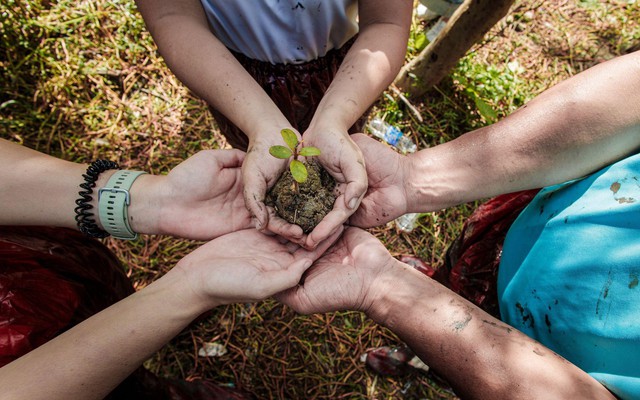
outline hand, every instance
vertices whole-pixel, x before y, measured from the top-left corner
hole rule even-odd
[[[303,273],[339,236],[341,229],[311,252],[291,242],[284,243],[275,236],[267,236],[253,229],[234,232],[216,239],[202,246],[182,259],[174,268],[185,273],[191,288],[210,308],[214,306],[239,302],[253,302],[265,299],[276,293],[298,284]]]
[[[287,166],[287,161],[275,158],[269,152],[269,147],[281,143],[273,138],[272,142],[265,140],[250,144],[242,169],[244,188],[244,197],[246,206],[254,219],[256,228],[262,231],[268,230],[289,240],[299,243],[304,239],[303,230],[299,226],[291,224],[280,218],[264,204],[267,190],[274,185]]]
[[[135,181],[131,191],[132,201],[130,211],[134,231],[141,233],[166,234],[186,238],[200,240],[208,240],[230,232],[251,227],[250,215],[246,209],[242,195],[241,167],[245,154],[237,150],[205,150],[197,153],[177,166],[165,176],[142,175]]]
[[[346,229],[340,238],[307,272],[303,278],[303,283],[277,295],[276,298],[301,313],[316,313],[345,310],[357,310],[366,312],[370,309],[373,302],[380,294],[375,288],[377,280],[382,280],[386,273],[397,261],[393,259],[381,242],[369,233],[358,228],[351,227]]]
[[[307,237],[304,245],[308,248],[312,248],[336,231],[354,213],[361,201],[367,189],[367,175],[363,155],[358,147],[346,132],[323,128],[306,131],[303,137],[305,146],[314,146],[320,149],[322,153],[318,157],[319,161],[338,183],[340,193],[335,202],[333,210],[328,214],[324,218]]]
[[[368,189],[359,207],[349,221],[351,225],[367,228],[385,224],[406,213],[407,209],[407,195],[406,190],[408,186],[406,169],[407,165],[407,157],[400,155],[387,146],[374,139],[363,134],[356,134],[351,136],[362,152],[366,163],[366,170],[368,177]]]

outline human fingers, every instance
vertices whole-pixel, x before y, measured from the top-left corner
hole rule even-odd
[[[266,292],[263,297],[266,298],[275,294],[296,286],[300,281],[304,273],[312,264],[313,260],[308,258],[301,258],[294,261],[285,268],[267,272],[264,277],[267,281],[265,287]]]
[[[368,178],[364,159],[359,151],[354,154],[357,158],[354,160],[349,160],[341,163],[342,171],[345,180],[346,186],[344,190],[344,198],[345,206],[352,212],[357,208],[365,194],[368,186]]]
[[[255,173],[255,171],[245,172],[245,169],[252,169],[245,164],[243,168],[243,180],[244,184],[243,193],[245,204],[255,223],[256,229],[263,231],[268,226],[268,213],[267,208],[264,203],[265,195],[267,187],[264,177],[260,174]]]
[[[302,245],[305,242],[306,236],[300,226],[290,223],[276,215],[275,210],[271,207],[267,207],[269,217],[268,220],[268,230],[274,234],[281,236],[289,240]]]
[[[295,255],[298,257],[308,257],[314,260],[314,261],[323,255],[327,249],[337,241],[343,233],[344,229],[343,225],[340,225],[330,233],[322,240],[316,243],[313,247],[307,248],[303,247],[298,250]]]
[[[336,200],[334,204],[334,208],[327,214],[306,238],[303,247],[310,249],[314,249],[318,244],[343,227],[344,224],[352,213],[352,210],[347,209],[344,205],[344,195],[340,195]]]
[[[223,149],[219,150],[206,150],[214,156],[222,168],[229,168],[240,167],[245,159],[246,153],[240,150],[234,149]]]

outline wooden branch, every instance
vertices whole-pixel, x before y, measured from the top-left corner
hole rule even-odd
[[[514,0],[465,0],[450,18],[446,26],[436,39],[432,42],[418,55],[403,67],[393,83],[412,98],[420,96],[446,76],[449,72],[474,44],[483,38],[486,33],[502,18],[507,14]]]

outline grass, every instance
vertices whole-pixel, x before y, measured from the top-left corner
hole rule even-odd
[[[117,160],[123,167],[165,173],[197,150],[226,147],[204,103],[182,86],[165,65],[131,0],[39,1],[5,1],[0,16],[0,136],[67,160],[86,162],[99,157]],[[455,398],[435,376],[418,372],[398,377],[381,376],[363,366],[359,356],[374,347],[401,345],[395,335],[355,312],[299,316],[274,301],[222,307],[199,319],[144,364],[159,375],[188,379],[207,378],[223,385],[239,386],[263,398],[348,399]],[[640,7],[634,1],[521,0],[458,64],[451,74],[421,99],[410,100],[423,119],[422,123],[392,89],[382,94],[374,110],[409,134],[422,148],[437,145],[509,114],[546,88],[597,63],[640,48]],[[410,234],[396,232],[392,223],[372,230],[394,255],[414,254],[435,266],[441,265],[445,251],[476,204],[469,204],[421,216],[418,227]],[[159,236],[146,236],[131,244],[106,239],[107,245],[118,255],[137,289],[143,287],[167,271],[183,255],[195,248],[198,243]],[[407,58],[424,47],[425,22],[415,21]],[[218,358],[197,356],[198,350],[206,341],[224,344],[229,352]]]

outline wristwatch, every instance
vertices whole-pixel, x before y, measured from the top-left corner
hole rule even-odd
[[[112,175],[106,185],[98,191],[98,201],[99,217],[104,230],[116,238],[127,240],[133,240],[137,239],[137,233],[132,230],[128,218],[128,207],[131,201],[131,197],[129,191],[135,179],[146,172],[142,171],[119,170]]]

